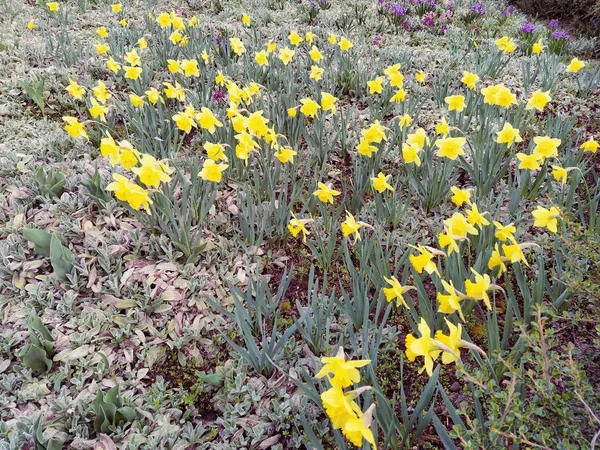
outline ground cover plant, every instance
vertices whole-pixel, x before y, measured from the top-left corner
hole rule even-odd
[[[594,449],[600,439],[600,367],[598,305],[600,298],[600,123],[600,63],[593,58],[594,38],[578,38],[554,20],[537,20],[502,2],[426,0],[211,1],[157,2],[152,0],[0,2],[0,313],[0,449],[411,449]]]

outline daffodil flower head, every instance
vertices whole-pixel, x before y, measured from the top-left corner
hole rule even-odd
[[[344,388],[350,386],[359,382],[361,378],[360,373],[358,369],[367,365],[372,361],[368,360],[346,360],[343,347],[339,347],[336,356],[330,357],[322,357],[321,360],[323,366],[315,376],[317,378],[322,378],[333,373],[333,376],[330,380],[333,386],[340,388]]]

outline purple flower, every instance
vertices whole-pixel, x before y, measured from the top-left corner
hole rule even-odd
[[[376,35],[373,40],[373,45],[379,47],[380,47],[383,45],[382,36],[380,35]]]
[[[523,23],[521,27],[521,30],[523,33],[532,34],[536,32],[536,28],[534,24],[530,22],[526,21],[528,22]]]
[[[410,29],[411,25],[409,21],[407,20],[406,20],[401,24],[402,28],[406,30]]]
[[[454,10],[455,6],[455,2],[452,0],[448,3],[448,9],[453,10]]]
[[[549,21],[549,27],[555,29],[559,27],[559,21],[558,19],[554,19]]]
[[[515,11],[515,7],[512,5],[510,5],[508,9],[509,14],[511,14]]]
[[[390,9],[390,13],[395,16],[398,17],[403,17],[405,16],[407,11],[406,8],[399,3],[390,3],[389,7]]]
[[[225,98],[226,100],[227,95],[224,91],[219,88],[217,88],[213,93],[212,97],[212,101],[215,103],[220,104],[225,103]]]
[[[435,14],[433,11],[429,12],[423,16],[422,23],[423,25],[428,27],[432,27],[436,25]]]
[[[448,24],[443,24],[440,28],[440,32],[443,33],[445,33],[448,27]]]
[[[570,38],[569,34],[564,30],[562,29],[557,29],[551,34],[552,39],[559,40],[557,39],[569,40]]]
[[[475,14],[479,16],[484,16],[486,13],[486,8],[485,3],[481,2],[476,2],[471,4],[471,6],[470,11]]]

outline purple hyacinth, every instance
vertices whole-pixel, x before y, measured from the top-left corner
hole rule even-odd
[[[405,16],[407,12],[406,8],[399,3],[390,3],[389,7],[390,11],[391,14],[397,17],[403,17]]]
[[[559,27],[559,21],[558,19],[554,19],[549,21],[549,27],[555,29]]]
[[[448,24],[443,24],[440,28],[440,32],[443,33],[447,32]]]
[[[382,36],[380,35],[376,35],[373,40],[373,45],[379,47],[380,47],[383,45]]]
[[[570,36],[565,30],[561,29],[557,29],[551,34],[552,39],[559,40],[559,39],[568,40],[570,39]]]
[[[450,10],[454,10],[455,8],[455,2],[452,0],[448,3],[448,9]]]
[[[225,98],[226,100],[227,95],[224,91],[219,88],[218,88],[213,92],[212,99],[213,103],[221,104],[225,103]]]
[[[474,2],[476,3],[472,3],[470,10],[473,13],[479,16],[484,16],[486,13],[486,8],[485,3],[481,2]]]
[[[536,32],[536,27],[533,23],[526,21],[528,22],[523,23],[521,27],[521,30],[523,33],[532,34]]]
[[[433,11],[429,12],[423,16],[422,23],[423,25],[428,27],[432,27],[436,25],[435,14]]]

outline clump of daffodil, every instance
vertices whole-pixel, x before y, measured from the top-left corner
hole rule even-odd
[[[370,428],[375,407],[373,403],[364,413],[354,399],[371,387],[365,386],[345,392],[344,389],[360,382],[360,373],[358,369],[369,364],[371,360],[346,361],[342,346],[335,357],[322,357],[323,367],[314,377],[319,378],[327,377],[331,385],[330,389],[322,393],[320,397],[326,413],[332,422],[333,429],[340,429],[345,437],[356,447],[362,447],[364,439],[370,443],[372,448],[376,448],[375,438]]]
[[[455,325],[446,319],[444,320],[449,331],[448,334],[444,334],[442,330],[438,330],[432,338],[432,331],[423,317],[418,326],[420,337],[416,337],[412,334],[407,334],[405,343],[406,349],[405,353],[409,361],[414,361],[418,357],[422,357],[424,364],[419,373],[426,371],[429,376],[432,376],[434,363],[437,358],[441,355],[443,364],[450,364],[460,360],[460,348],[466,347],[477,351],[483,353],[481,349],[475,345],[462,339],[462,328],[461,324]]]

